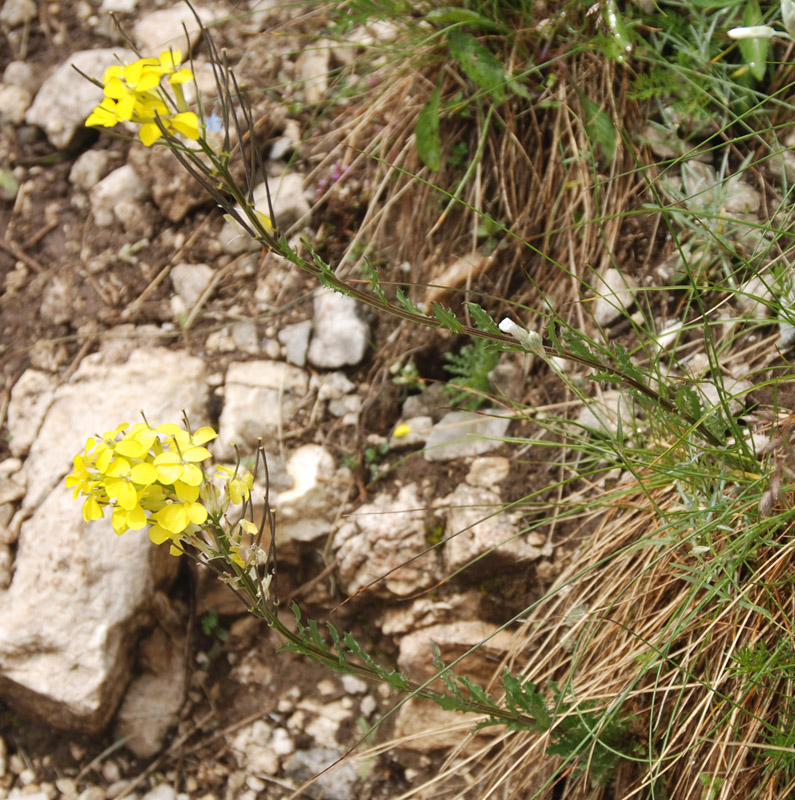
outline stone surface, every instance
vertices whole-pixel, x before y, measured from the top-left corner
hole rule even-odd
[[[614,268],[608,268],[602,276],[597,276],[595,288],[596,298],[593,304],[593,314],[595,322],[600,326],[609,325],[623,315],[634,302],[634,294],[636,287],[635,281]]]
[[[393,430],[389,440],[389,445],[391,450],[402,450],[425,445],[433,427],[433,419],[429,416],[418,416],[402,420]],[[394,435],[397,430],[401,436]]]
[[[188,311],[194,307],[196,303],[211,281],[214,273],[212,268],[205,264],[194,264],[180,263],[173,268],[170,275],[175,292],[182,303],[183,309]]]
[[[291,488],[276,495],[276,505],[278,514],[277,541],[311,541],[329,533],[340,512],[352,484],[352,474],[345,466],[337,467],[332,455],[320,445],[309,444],[298,448],[288,458],[286,468],[294,483]]]
[[[316,106],[321,102],[328,88],[329,58],[328,42],[321,40],[311,48],[304,49],[299,55],[296,61],[295,66],[297,77],[303,91],[305,103],[310,106]]]
[[[79,131],[85,131],[84,122],[94,108],[103,98],[103,90],[80,75],[74,67],[91,77],[101,78],[108,66],[116,62],[115,55],[116,49],[109,48],[75,52],[44,81],[26,115],[27,123],[42,128],[55,148],[67,149]]]
[[[147,148],[136,142],[131,146],[128,156],[128,165],[132,167],[147,187],[157,207],[168,220],[175,223],[181,221],[193,209],[210,202],[206,193],[166,148],[151,147]]]
[[[434,425],[427,440],[424,456],[427,461],[449,461],[457,458],[480,455],[494,450],[501,446],[500,438],[506,435],[511,420],[499,410],[490,410],[481,414],[467,411],[455,411],[445,414],[439,422]]]
[[[311,748],[306,750],[298,750],[285,762],[285,772],[298,785],[315,777],[313,782],[302,789],[306,795],[316,800],[351,800],[357,795],[355,787],[359,779],[357,771],[350,758],[345,759],[345,750],[325,748]],[[341,762],[329,770],[328,767],[338,761]]]
[[[132,36],[143,56],[157,56],[162,51],[171,48],[181,50],[184,59],[187,55],[186,43],[193,47],[200,37],[200,29],[195,17],[188,6],[178,2],[170,8],[154,11],[141,17],[133,27]],[[204,25],[212,23],[217,17],[213,9],[194,4],[193,7]],[[186,29],[188,37],[188,42],[185,35]]]
[[[469,565],[476,571],[503,569],[527,563],[549,554],[544,552],[545,537],[538,533],[519,533],[522,529],[522,515],[517,513],[509,513],[504,510],[499,493],[489,488],[461,484],[450,494],[436,502],[440,508],[437,513],[445,519],[445,537],[451,537],[445,543],[443,552],[444,562],[448,571],[454,572]]]
[[[488,456],[474,459],[465,480],[470,486],[479,486],[491,488],[507,478],[510,473],[511,464],[507,458],[500,456]]]
[[[117,219],[114,209],[117,204],[127,200],[142,200],[147,196],[148,192],[147,186],[130,165],[125,165],[112,171],[92,188],[89,193],[89,197],[95,224],[104,227],[113,225]]]
[[[0,23],[13,29],[14,28],[34,20],[38,14],[37,4],[33,0],[5,0],[0,11]]]
[[[317,291],[314,302],[314,330],[308,353],[308,361],[315,366],[323,368],[336,369],[343,366],[358,364],[364,356],[369,338],[369,328],[366,322],[358,316],[356,300],[324,288]]]
[[[240,768],[251,774],[277,775],[279,771],[280,761],[271,744],[273,733],[273,728],[263,720],[257,720],[252,723],[240,729],[231,740],[230,747]]]
[[[104,150],[91,149],[81,154],[75,161],[69,173],[69,181],[77,188],[88,191],[101,181],[109,172],[116,157],[114,153]]]
[[[172,578],[178,563],[165,549],[153,547],[144,531],[131,531],[121,537],[115,535],[108,521],[85,523],[80,505],[62,483],[76,453],[82,452],[88,436],[111,429],[121,421],[136,421],[142,409],[153,424],[180,419],[183,408],[197,427],[204,422],[207,392],[203,362],[188,355],[157,348],[130,350],[110,343],[107,348],[85,357],[69,383],[57,386],[24,466],[28,489],[22,507],[33,514],[21,525],[11,586],[0,594],[0,694],[21,715],[39,720],[46,725],[96,733],[105,727],[116,708],[127,683],[134,644],[155,590]]]
[[[412,680],[424,682],[434,677],[438,671],[433,662],[432,642],[438,647],[444,664],[449,664],[472,648],[478,647],[455,666],[458,674],[465,674],[477,683],[485,684],[493,677],[496,666],[509,649],[514,636],[506,631],[499,631],[498,626],[478,620],[468,620],[433,625],[409,633],[401,638],[399,644],[398,668]]]
[[[335,536],[334,544],[337,555],[341,579],[349,595],[377,580],[367,591],[381,597],[399,596],[403,597],[430,586],[438,579],[438,557],[433,550],[409,563],[404,563],[427,550],[425,511],[426,504],[420,497],[415,483],[401,488],[395,499],[387,493],[378,494],[372,502],[360,507],[350,514]]]
[[[291,418],[306,395],[308,384],[307,375],[297,367],[274,361],[232,362],[227,372],[225,386],[225,399],[220,421],[219,437],[213,444],[213,451],[222,458],[233,460],[235,455],[233,443],[253,452],[259,438],[271,440],[277,437],[283,425]]]
[[[98,734],[108,723],[126,687],[134,644],[154,589],[173,566],[163,560],[171,558],[164,549],[153,548],[144,531],[132,531],[120,538],[114,534],[109,522],[86,523],[71,491],[60,485],[49,493],[21,528],[11,586],[0,594],[0,696],[22,716],[48,726]]]
[[[452,748],[460,745],[463,731],[470,730],[483,718],[478,714],[445,711],[432,701],[422,698],[412,698],[398,710],[395,720],[394,737],[400,740],[400,747],[422,753],[429,753],[439,750]],[[486,728],[484,734],[497,730]]]
[[[748,393],[754,386],[748,381],[724,376],[722,383],[722,390],[719,390],[715,381],[709,380],[700,382],[695,388],[710,407],[723,406],[722,397],[728,404],[729,412],[736,416],[748,401]]]
[[[184,700],[187,682],[186,675],[185,640],[182,631],[158,627],[139,647],[138,662],[143,668],[141,674],[136,675],[126,692],[116,718],[116,735],[125,738],[125,748],[138,758],[150,758],[161,751],[168,732],[178,722],[178,714]]]
[[[22,374],[12,390],[9,404],[7,421],[10,449],[13,455],[18,456],[26,454],[33,443],[47,411],[53,400],[57,384],[56,378],[38,370],[28,369]]]
[[[301,367],[305,366],[312,326],[311,320],[307,320],[302,322],[286,326],[278,332],[278,339],[285,349],[285,358],[288,363]]]
[[[32,102],[32,95],[27,89],[17,86],[4,84],[0,84],[0,122],[7,122],[13,125],[19,125],[24,121],[26,112]]]
[[[735,297],[736,304],[741,311],[755,319],[763,319],[770,316],[773,299],[772,289],[774,282],[773,276],[769,274],[754,276],[740,287]]]

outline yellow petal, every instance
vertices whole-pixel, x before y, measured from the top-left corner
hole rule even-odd
[[[193,503],[198,499],[200,492],[198,485],[192,485],[181,480],[175,482],[174,489],[178,499],[183,502]]]
[[[159,127],[154,123],[143,123],[139,131],[139,137],[141,141],[146,147],[152,146],[162,135]]]
[[[204,523],[208,517],[208,511],[201,503],[193,503],[188,506],[188,515],[192,524],[200,525]]]
[[[120,480],[115,488],[115,494],[118,504],[126,511],[130,511],[135,508],[138,502],[137,493],[132,483]],[[113,494],[109,491],[109,496],[114,496]]]
[[[218,435],[216,431],[212,427],[204,426],[196,431],[193,435],[193,442],[197,445],[201,445],[208,441],[215,439]]]
[[[149,537],[152,542],[159,545],[171,538],[171,534],[159,525],[153,525],[149,531]]]
[[[183,112],[174,116],[170,121],[173,127],[180,133],[186,137],[193,140],[198,140],[200,135],[199,128],[199,120],[197,115],[192,112]]]
[[[147,523],[147,517],[142,507],[138,504],[133,510],[127,513],[127,523],[129,527],[134,530],[141,530]]]
[[[158,469],[148,462],[143,462],[133,466],[130,473],[130,477],[137,485],[146,486],[155,482],[158,478]]]
[[[211,453],[206,448],[199,446],[190,447],[182,453],[182,460],[194,463],[202,461],[211,457]]]
[[[168,78],[168,82],[172,84],[181,84],[193,80],[194,76],[192,72],[189,68],[185,67],[176,72]]]

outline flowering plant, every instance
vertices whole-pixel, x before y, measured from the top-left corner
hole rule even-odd
[[[246,541],[258,533],[258,527],[241,512],[233,522],[228,519],[231,506],[240,506],[245,511],[254,481],[252,473],[238,468],[218,465],[214,474],[209,479],[202,465],[212,455],[203,445],[216,437],[217,433],[208,426],[193,432],[171,422],[154,427],[144,421],[133,425],[122,423],[100,437],[90,437],[82,454],[75,455],[73,472],[66,478],[66,486],[73,489],[73,497],[84,496],[83,515],[86,522],[103,518],[106,509],[110,509],[113,529],[119,535],[149,526],[149,537],[156,544],[170,542],[171,554],[180,555],[188,544],[210,559],[224,554],[241,568],[246,562],[240,553],[247,552]]]
[[[144,145],[149,147],[162,137],[163,131],[181,134],[191,140],[199,140],[199,118],[196,113],[188,110],[182,86],[186,82],[194,80],[193,71],[181,65],[181,50],[162,51],[159,58],[140,58],[130,65],[111,65],[105,72],[103,81],[105,98],[92,112],[84,124],[89,127],[97,126],[112,127],[120,123],[129,121],[140,125],[139,137]],[[173,95],[165,91],[160,84],[165,76]]]

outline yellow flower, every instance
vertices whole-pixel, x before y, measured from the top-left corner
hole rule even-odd
[[[396,427],[392,434],[394,438],[400,438],[404,437],[410,433],[411,429],[409,425],[403,423]]]

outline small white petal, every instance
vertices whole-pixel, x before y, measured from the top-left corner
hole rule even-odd
[[[746,27],[731,28],[728,32],[729,37],[736,40],[754,38],[764,38],[769,39],[778,34],[776,30],[769,26],[750,26]]]

